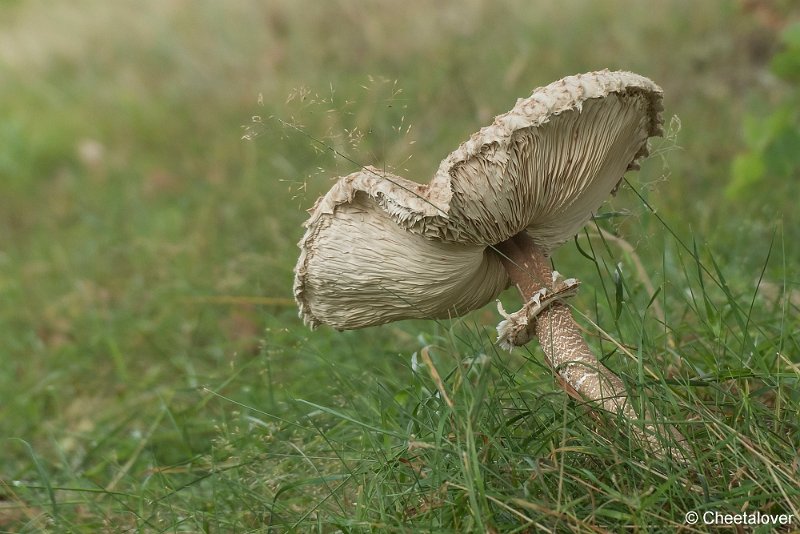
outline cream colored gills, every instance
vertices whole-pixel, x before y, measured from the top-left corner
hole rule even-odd
[[[450,205],[451,218],[463,227],[472,226],[471,232],[484,242],[499,243],[524,230],[546,251],[550,251],[573,236],[584,225],[611,193],[649,136],[650,117],[647,111],[647,99],[639,93],[622,96],[614,95],[585,102],[581,109],[567,110],[540,127],[529,127],[514,133],[503,159],[492,153],[499,150],[496,146],[488,147],[480,158],[471,158],[451,171],[453,195]]]
[[[408,318],[445,318],[463,314],[482,306],[497,296],[508,284],[508,277],[498,257],[485,251],[485,246],[445,243],[417,236],[409,240],[409,232],[398,225],[366,195],[360,193],[352,202],[338,207],[335,218],[329,218],[317,236],[306,263],[305,301],[309,303],[308,318],[311,325],[323,322],[338,329],[353,329]]]

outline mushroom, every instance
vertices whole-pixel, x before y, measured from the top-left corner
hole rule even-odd
[[[662,90],[651,80],[633,73],[603,71],[567,77],[537,90],[475,134],[444,160],[430,183],[422,185],[369,166],[340,179],[311,209],[295,273],[294,293],[303,321],[312,328],[324,323],[342,331],[411,318],[444,318],[461,316],[488,303],[513,282],[526,302],[521,310],[509,315],[500,307],[504,319],[498,327],[498,342],[508,349],[538,337],[547,361],[570,393],[630,419],[636,419],[621,380],[599,362],[584,341],[564,300],[577,291],[579,284],[575,279],[563,279],[550,268],[549,255],[579,231],[619,184],[625,171],[638,168],[637,160],[648,154],[647,138],[662,134]],[[646,442],[659,448],[652,426],[643,435]]]

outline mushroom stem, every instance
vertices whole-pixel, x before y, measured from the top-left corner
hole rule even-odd
[[[572,396],[592,403],[613,414],[618,414],[631,421],[640,420],[628,400],[625,388],[620,378],[598,361],[583,338],[567,305],[556,299],[538,313],[535,319],[535,333],[544,352],[546,361],[556,374],[562,387]],[[527,234],[523,232],[495,246],[510,278],[526,302],[544,288],[551,288],[553,273],[546,255]],[[662,456],[668,451],[656,434],[670,435],[678,441],[685,441],[674,429],[657,428],[650,424],[645,424],[639,436],[650,448]],[[677,449],[672,449],[673,457],[684,457]]]
[[[635,418],[635,414],[628,404],[624,386],[621,380],[598,361],[584,340],[566,304],[556,301],[541,311],[536,319],[535,333],[545,354],[546,361],[562,380],[567,391],[582,400],[599,401],[602,407],[612,413],[618,413]],[[502,261],[510,278],[526,301],[543,288],[549,288],[552,280],[552,270],[546,257],[532,239],[522,233],[494,247],[501,253]]]

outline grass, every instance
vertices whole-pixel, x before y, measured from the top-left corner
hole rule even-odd
[[[688,530],[687,511],[790,513],[800,522],[800,390],[799,219],[790,196],[777,206],[756,194],[735,204],[722,195],[741,144],[741,116],[784,90],[763,73],[774,46],[773,30],[742,6],[723,1],[638,3],[571,1],[562,4],[465,1],[458,8],[420,0],[395,3],[257,3],[89,1],[58,5],[32,0],[0,5],[0,355],[0,530],[12,532],[168,531],[481,532]],[[607,67],[628,69],[650,76],[664,87],[671,132],[594,223],[555,256],[556,267],[584,283],[573,304],[591,345],[625,382],[636,402],[651,407],[689,436],[694,456],[688,464],[650,457],[631,442],[623,422],[595,419],[556,387],[535,343],[507,354],[494,345],[494,306],[453,321],[409,321],[353,332],[307,331],[297,319],[290,288],[305,211],[336,175],[352,172],[354,164],[325,148],[334,147],[357,163],[384,165],[424,182],[449,150],[533,88],[568,74]],[[510,291],[501,297],[509,310],[520,303]]]

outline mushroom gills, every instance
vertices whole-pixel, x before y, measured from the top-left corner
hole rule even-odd
[[[446,318],[460,316],[489,302],[508,286],[508,278],[498,257],[482,246],[444,242],[426,238],[408,232],[394,222],[389,214],[373,205],[374,201],[366,195],[358,195],[350,204],[339,206],[336,217],[327,220],[306,252],[304,297],[309,304],[308,318],[324,317],[326,324],[338,329],[360,328],[408,318]],[[316,326],[316,319],[310,319],[311,326]]]

